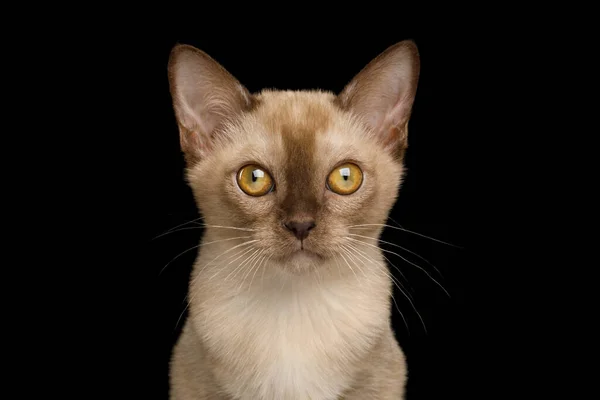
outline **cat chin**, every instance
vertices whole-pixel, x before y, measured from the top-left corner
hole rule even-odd
[[[313,252],[306,250],[298,250],[291,254],[284,262],[285,267],[291,272],[296,274],[305,273],[312,270],[320,265],[323,261],[323,257]]]

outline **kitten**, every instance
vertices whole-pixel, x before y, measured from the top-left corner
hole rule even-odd
[[[264,91],[253,95],[206,53],[186,45],[176,45],[169,59],[169,81],[183,149],[187,164],[187,178],[207,227],[189,284],[189,315],[173,352],[170,375],[171,400],[213,399],[268,400],[404,399],[406,380],[406,362],[390,325],[392,282],[377,240],[396,198],[403,175],[403,159],[407,144],[407,127],[418,81],[419,57],[414,42],[404,41],[392,46],[372,61],[337,95],[320,91]]]

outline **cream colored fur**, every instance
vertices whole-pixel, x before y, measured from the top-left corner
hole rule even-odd
[[[403,399],[407,373],[404,357],[390,326],[391,280],[380,249],[376,245],[382,229],[374,226],[361,229],[360,234],[374,239],[362,246],[348,239],[351,225],[384,223],[396,198],[404,170],[393,145],[405,146],[407,115],[404,92],[388,101],[388,108],[379,108],[381,116],[361,115],[359,94],[335,95],[323,92],[289,92],[267,91],[251,97],[244,92],[195,98],[181,91],[177,76],[184,76],[187,84],[210,74],[228,82],[220,86],[240,90],[230,76],[223,74],[203,52],[197,58],[180,50],[199,67],[189,70],[173,61],[170,68],[173,97],[182,135],[198,135],[181,139],[188,162],[188,179],[207,227],[189,285],[189,315],[173,354],[171,369],[171,400],[229,399],[244,400],[314,400]],[[235,184],[238,169],[251,161],[268,169],[277,185],[274,192],[261,197],[249,197]],[[340,196],[324,187],[328,173],[343,160],[354,160],[365,174],[361,188],[352,195]],[[282,228],[282,218],[314,217],[318,223],[303,244],[308,251],[298,251],[298,240]],[[391,62],[389,54],[376,66],[381,69]],[[414,71],[403,72],[400,79],[414,79]],[[207,136],[206,125],[218,133]],[[354,82],[348,90],[362,86]],[[207,82],[200,82],[199,87],[206,88]]]

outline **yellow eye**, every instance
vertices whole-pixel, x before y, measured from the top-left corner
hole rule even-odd
[[[335,168],[330,174],[327,180],[328,188],[335,193],[342,195],[348,195],[354,193],[361,185],[363,178],[362,170],[357,165],[350,163],[345,163]]]
[[[262,196],[270,192],[273,187],[273,181],[270,175],[262,168],[256,165],[248,165],[242,168],[241,168],[237,176],[237,182],[240,188],[247,194],[251,196]]]

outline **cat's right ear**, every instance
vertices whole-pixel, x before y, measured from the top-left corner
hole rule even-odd
[[[396,157],[402,158],[407,145],[408,125],[416,92],[420,66],[418,49],[412,40],[405,40],[390,47],[374,59],[356,75],[338,96],[339,105],[359,116],[374,133],[384,147]]]
[[[217,62],[201,50],[188,45],[177,45],[172,49],[169,60],[168,70],[170,89],[177,121],[179,127],[181,148],[189,165],[195,163],[211,149],[212,136],[216,129],[225,121],[252,107],[255,100],[245,87],[241,84]]]

